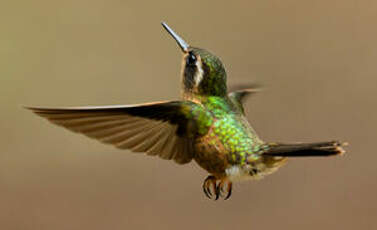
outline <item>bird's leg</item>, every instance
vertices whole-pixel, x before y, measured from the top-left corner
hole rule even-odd
[[[218,185],[219,196],[224,197],[224,201],[225,200],[229,199],[232,193],[232,182],[226,179],[222,179]]]
[[[215,194],[215,199],[216,201],[219,197],[220,192],[219,191],[217,184],[216,185],[217,180],[215,176],[210,175],[204,180],[203,185],[203,191],[208,198],[211,199]]]

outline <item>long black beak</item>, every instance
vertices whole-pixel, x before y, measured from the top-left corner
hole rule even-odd
[[[161,23],[162,25],[165,29],[176,41],[178,45],[179,45],[183,52],[188,52],[189,45],[178,35],[164,22]]]

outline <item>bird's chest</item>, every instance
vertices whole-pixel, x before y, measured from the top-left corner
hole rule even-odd
[[[225,117],[215,121],[209,130],[207,134],[196,140],[195,147],[196,150],[195,159],[198,164],[209,172],[216,175],[225,175],[226,169],[234,165],[243,165],[247,163],[247,158],[250,156],[251,152],[259,143],[255,142],[244,125],[231,117]]]
[[[195,159],[198,164],[203,168],[209,172],[215,175],[221,176],[225,171],[229,164],[228,151],[225,147],[222,141],[215,135],[211,129],[208,134],[196,140],[195,145]]]

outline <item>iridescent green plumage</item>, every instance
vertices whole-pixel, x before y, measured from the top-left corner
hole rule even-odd
[[[233,182],[248,179],[259,178],[276,170],[286,161],[286,157],[311,156],[326,156],[340,154],[345,151],[341,148],[342,143],[334,141],[329,142],[302,144],[289,144],[267,143],[261,140],[246,119],[243,104],[245,97],[256,91],[252,89],[242,89],[228,93],[226,81],[227,77],[224,66],[218,57],[203,49],[191,47],[163,22],[164,27],[173,37],[183,51],[182,88],[182,100],[157,102],[133,105],[89,107],[53,108],[27,107],[34,112],[55,124],[122,149],[128,149],[134,152],[142,152],[148,155],[158,156],[164,159],[173,160],[179,164],[185,164],[194,159],[199,165],[210,173],[203,183],[203,191],[208,197],[217,199],[221,196],[228,200],[231,194]]]
[[[205,135],[198,136],[195,141],[195,159],[198,164],[211,173],[218,179],[226,179],[231,175],[227,175],[226,169],[236,166],[240,168],[239,174],[234,177],[243,177],[246,175],[262,175],[270,166],[264,165],[264,159],[260,157],[268,148],[268,144],[266,144],[259,138],[246,119],[242,103],[243,98],[249,91],[245,90],[228,94],[226,84],[227,77],[224,66],[218,57],[203,49],[189,47],[184,56],[184,60],[185,64],[183,72],[183,98],[187,100],[192,101],[203,106],[203,109],[212,115],[197,120],[198,125],[211,123],[210,127]],[[276,162],[283,162],[282,157],[270,157],[269,161]],[[277,167],[277,163],[272,166]]]

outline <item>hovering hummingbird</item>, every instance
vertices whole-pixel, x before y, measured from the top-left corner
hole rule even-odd
[[[326,156],[337,155],[345,153],[342,147],[345,143],[337,141],[333,141],[313,143],[290,143],[266,142],[260,139],[245,117],[244,102],[247,96],[254,93],[257,89],[242,89],[231,92],[227,91],[227,75],[224,67],[219,58],[206,50],[190,46],[163,21],[162,25],[166,30],[176,41],[183,53],[182,66],[182,100],[164,101],[141,104],[89,107],[47,108],[33,107],[26,107],[55,124],[115,146],[121,149],[128,149],[134,152],[142,152],[153,156],[157,155],[164,159],[173,160],[179,164],[187,164],[193,160],[210,174],[204,181],[202,186],[205,194],[208,198],[216,200],[220,197],[227,199],[231,196],[233,182],[244,180],[260,178],[275,171],[283,165],[289,157]]]

